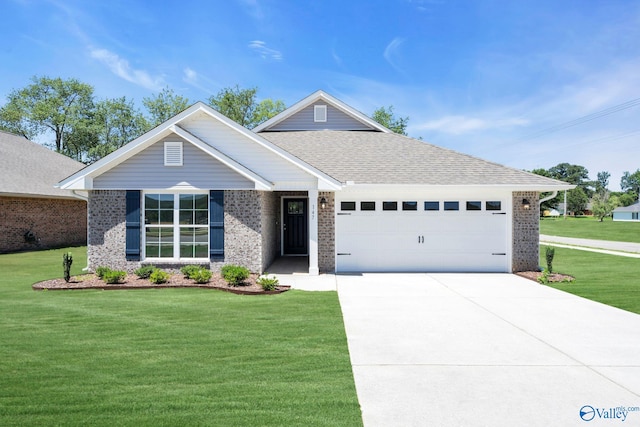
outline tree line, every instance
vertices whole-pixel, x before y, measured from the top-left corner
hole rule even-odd
[[[184,110],[191,104],[189,99],[176,93],[168,87],[142,100],[143,111],[137,108],[133,100],[125,96],[113,98],[96,99],[93,86],[76,80],[33,76],[28,86],[12,90],[7,97],[7,102],[0,109],[0,129],[20,135],[32,140],[38,137],[46,138],[46,145],[58,152],[85,163],[92,163],[136,138]],[[222,90],[206,99],[209,106],[250,130],[286,109],[283,101],[268,98],[257,102],[257,88],[241,88],[237,85]],[[396,117],[391,106],[380,108],[374,111],[372,118],[395,132],[406,135],[408,117]]]
[[[610,173],[606,171],[597,172],[597,180],[589,180],[589,171],[583,166],[566,163],[561,163],[548,169],[539,168],[531,171],[536,174],[556,179],[576,185],[575,189],[567,191],[567,205],[564,210],[577,214],[583,214],[587,209],[588,203],[591,202],[591,212],[601,221],[613,211],[617,206],[628,206],[637,202],[640,192],[640,168],[633,173],[626,171],[622,174],[620,185],[622,192],[612,192],[608,189],[609,185]],[[541,206],[541,210],[549,210],[554,208],[564,201],[564,194],[561,193],[554,198],[545,202]]]

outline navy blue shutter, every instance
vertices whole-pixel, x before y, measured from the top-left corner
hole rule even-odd
[[[128,190],[126,193],[126,260],[140,260],[141,234],[141,198],[140,191],[136,190]]]
[[[210,207],[209,211],[210,219],[210,256],[212,260],[222,260],[224,257],[224,191],[220,190],[210,190]]]

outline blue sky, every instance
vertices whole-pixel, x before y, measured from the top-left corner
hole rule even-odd
[[[610,188],[617,191],[622,172],[640,169],[640,0],[573,0],[499,1],[395,0],[379,1],[189,0],[177,1],[1,0],[0,12],[4,18],[0,31],[0,106],[10,90],[27,86],[31,75],[74,78],[94,86],[97,98],[128,96],[137,102],[167,86],[193,101],[204,100],[226,86],[259,87],[259,98],[282,99],[288,106],[321,88],[369,116],[377,107],[393,105],[398,116],[409,116],[409,134],[429,142],[520,169],[548,168],[562,162],[584,165],[594,180],[598,171],[611,172]],[[595,118],[588,116],[621,105],[627,108]],[[588,115],[575,126],[564,126]]]

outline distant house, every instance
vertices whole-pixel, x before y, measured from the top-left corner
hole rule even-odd
[[[4,253],[25,250],[86,244],[87,218],[87,201],[69,190],[58,189],[53,186],[62,179],[82,169],[85,165],[48,149],[23,137],[9,133],[0,131],[0,253]]]
[[[613,212],[613,221],[629,221],[640,222],[639,214],[640,212],[640,201],[630,206],[616,208]]]

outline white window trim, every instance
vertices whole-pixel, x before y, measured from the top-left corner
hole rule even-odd
[[[327,122],[327,105],[314,105],[314,122]]]
[[[183,145],[182,141],[164,141],[164,166],[172,167],[179,166],[183,166]],[[178,161],[173,160],[173,156],[178,156]],[[175,151],[177,148],[177,154]]]
[[[177,192],[173,191],[159,190],[150,190],[148,191],[143,191],[141,197],[142,220],[141,241],[141,259],[146,262],[157,263],[183,263],[208,262],[210,259],[209,253],[210,249],[210,216],[211,214],[209,204],[207,208],[208,214],[208,218],[206,226],[208,238],[207,241],[207,256],[200,258],[182,258],[179,256],[180,252],[180,241],[179,206],[179,194],[204,194],[209,198],[209,191],[183,190]],[[144,215],[145,211],[145,194],[172,194],[174,197],[173,222],[174,235],[173,246],[173,257],[169,258],[151,257],[146,257],[146,227]],[[167,225],[161,225],[157,227],[170,227]],[[199,226],[205,228],[204,224]]]

